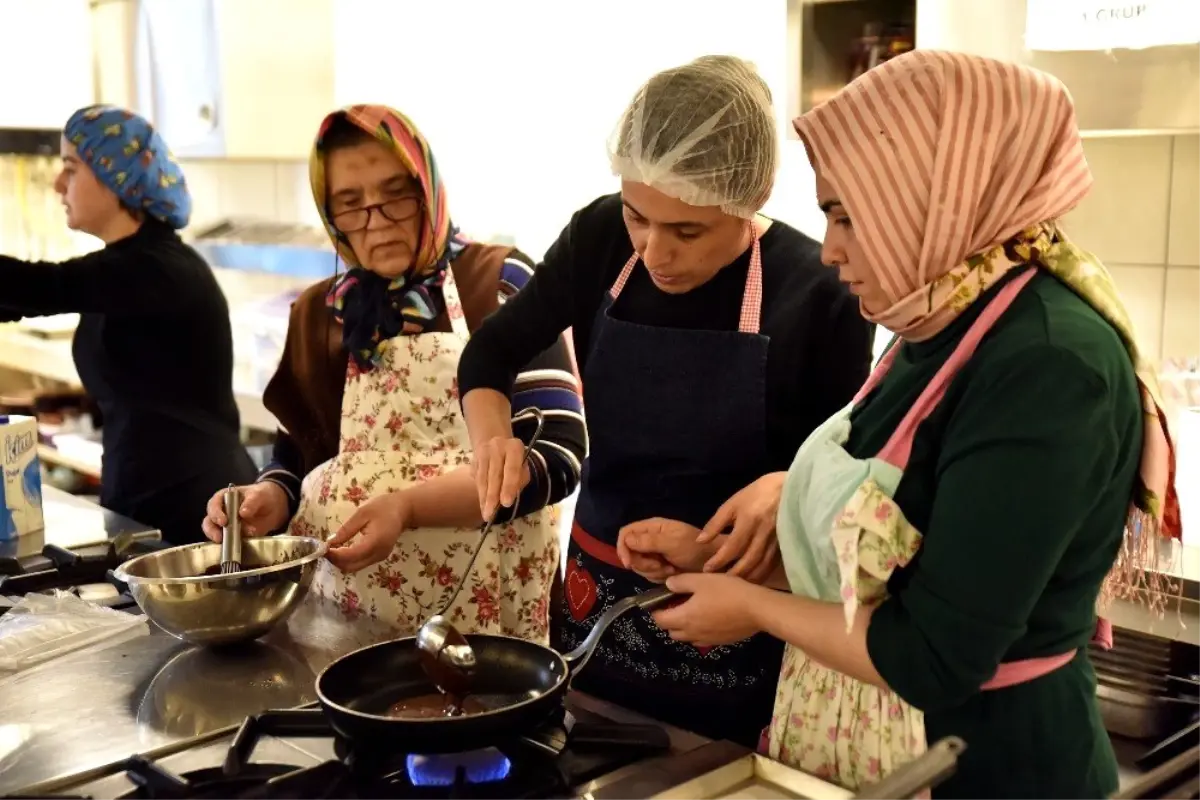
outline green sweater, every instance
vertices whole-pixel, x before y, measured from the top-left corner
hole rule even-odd
[[[1019,294],[948,388],[940,405],[917,430],[909,463],[894,499],[925,538],[917,558],[889,581],[890,598],[875,611],[868,632],[868,650],[876,668],[892,690],[925,713],[929,742],[954,734],[968,743],[955,775],[934,792],[943,797],[1106,797],[1117,789],[1116,763],[1095,702],[1095,677],[1085,649],[1094,631],[1097,594],[1118,550],[1140,456],[1142,436],[1139,396],[1131,361],[1113,328],[1055,277],[1041,273]],[[859,458],[875,455],[997,289],[998,285],[931,341],[904,344],[884,382],[854,411],[848,451]],[[978,690],[1002,662],[1059,654],[1078,647],[1078,657],[1058,671],[1022,685],[986,692]]]

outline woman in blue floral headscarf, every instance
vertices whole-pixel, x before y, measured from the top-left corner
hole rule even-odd
[[[72,350],[80,380],[103,414],[102,505],[160,530],[168,541],[178,544],[202,539],[198,523],[206,499],[220,486],[252,479],[254,468],[239,440],[239,418],[232,391],[233,348],[228,305],[207,263],[176,233],[190,221],[191,200],[184,174],[149,121],[122,108],[95,105],[75,112],[63,127],[61,172],[54,185],[65,207],[68,227],[94,236],[105,244],[98,251],[60,263],[30,262],[0,255],[0,319],[80,312]]]

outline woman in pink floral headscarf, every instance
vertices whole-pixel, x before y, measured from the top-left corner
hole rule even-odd
[[[1152,370],[1141,355],[1127,314],[1103,265],[1069,240],[1058,223],[1092,187],[1070,97],[1058,80],[1034,70],[973,56],[917,50],[873,70],[795,123],[816,172],[818,201],[828,220],[822,257],[860,299],[862,314],[898,337],[854,402],[820,428],[803,444],[788,475],[777,526],[789,593],[716,574],[680,575],[667,583],[691,599],[655,618],[676,639],[706,644],[733,641],[763,629],[789,642],[767,744],[770,756],[853,788],[877,780],[948,735],[968,743],[955,775],[934,792],[956,797],[1101,797],[1117,789],[1116,763],[1095,703],[1095,677],[1085,652],[1090,640],[1111,640],[1111,628],[1096,616],[1097,599],[1114,595],[1160,603],[1164,586],[1148,585],[1141,568],[1154,563],[1159,545],[1180,535],[1173,455]]]
[[[527,487],[493,517],[484,537],[479,498],[470,466],[470,440],[458,401],[458,359],[475,329],[533,276],[530,261],[514,248],[471,241],[459,233],[450,216],[446,190],[431,147],[411,118],[383,105],[356,105],[329,113],[318,129],[309,166],[314,204],[345,269],[307,288],[293,304],[281,363],[264,392],[264,405],[280,421],[272,462],[244,492],[239,512],[243,531],[258,536],[281,531],[328,540],[331,549],[314,577],[313,592],[338,604],[350,622],[367,615],[391,622],[399,632],[413,634],[431,615],[444,614],[464,633],[500,634],[543,642],[549,639],[548,596],[560,568],[556,502],[574,491],[587,440],[567,343],[561,338],[521,368],[513,387],[516,435],[530,443],[538,429],[529,409],[545,413],[540,438],[530,447]],[[225,524],[224,491],[210,498],[203,526],[208,537],[219,541]]]

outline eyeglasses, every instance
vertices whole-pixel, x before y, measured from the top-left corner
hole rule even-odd
[[[368,206],[345,211],[332,215],[331,221],[337,230],[344,234],[361,231],[369,226],[372,212],[377,211],[387,220],[393,223],[401,223],[412,219],[421,213],[424,204],[420,197],[407,196]]]

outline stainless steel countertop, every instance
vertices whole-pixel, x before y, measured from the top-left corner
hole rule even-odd
[[[43,486],[44,529],[13,539],[0,541],[0,557],[16,558],[27,569],[37,569],[39,564],[48,563],[39,555],[46,544],[54,544],[69,550],[77,550],[86,545],[104,546],[105,542],[123,533],[146,534],[156,530],[83,499],[49,486]]]
[[[287,623],[260,641],[223,652],[192,647],[150,626],[139,626],[131,636],[66,655],[0,681],[0,794],[123,759],[132,755],[240,723],[246,716],[268,709],[292,707],[315,701],[315,675],[333,660],[355,649],[397,636],[391,626],[364,618],[349,625],[334,605],[310,595]]]

